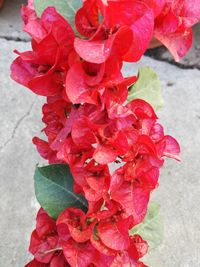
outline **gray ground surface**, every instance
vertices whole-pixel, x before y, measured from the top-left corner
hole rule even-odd
[[[200,236],[200,186],[199,171],[200,159],[199,155],[200,147],[200,72],[197,65],[200,61],[196,55],[198,46],[196,42],[193,49],[187,58],[188,62],[185,70],[171,64],[146,57],[140,62],[141,66],[147,65],[152,67],[159,73],[162,83],[165,106],[159,113],[160,121],[165,125],[166,133],[173,135],[180,141],[182,149],[182,162],[178,163],[171,160],[166,161],[165,167],[162,171],[160,181],[160,188],[151,196],[161,203],[162,213],[165,220],[165,240],[159,249],[148,256],[148,262],[151,267],[200,267],[200,248],[199,244]],[[23,267],[25,263],[30,257],[27,251],[30,233],[33,228],[37,206],[34,195],[32,178],[35,164],[40,160],[31,142],[32,137],[38,134],[41,128],[40,120],[42,99],[37,97],[27,90],[18,85],[9,79],[9,66],[15,55],[11,52],[15,49],[25,50],[29,47],[28,43],[23,41],[25,37],[20,32],[21,25],[18,15],[17,5],[20,1],[8,1],[4,10],[0,11],[0,47],[1,51],[0,62],[0,123],[1,127],[0,138],[0,160],[1,164],[0,173],[1,184],[0,189],[1,204],[0,209],[1,218],[0,223],[0,267]],[[125,66],[131,74],[136,73],[139,65],[132,66]]]

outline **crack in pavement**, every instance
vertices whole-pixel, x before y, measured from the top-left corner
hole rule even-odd
[[[191,64],[187,63],[189,64],[178,62],[177,63],[174,59],[166,58],[162,58],[162,53],[161,53],[158,51],[159,47],[158,49],[150,50],[146,51],[145,56],[147,56],[153,59],[157,60],[161,62],[165,62],[171,64],[169,65],[173,65],[181,69],[190,70],[200,70],[200,65],[198,64]]]
[[[8,41],[24,42],[26,43],[30,42],[30,40],[25,38],[17,37],[2,35],[0,35],[0,39],[2,39]]]
[[[163,59],[158,57],[151,56],[146,54],[146,56],[151,57],[153,59],[157,60],[161,62],[165,62],[171,65],[173,65],[181,69],[188,70],[200,70],[200,66],[196,64],[186,65],[182,63],[174,61],[174,60],[167,59]]]
[[[17,122],[13,130],[11,136],[6,140],[8,141],[5,141],[3,145],[0,146],[0,152],[14,139],[16,132],[20,125],[24,120],[25,119],[30,115],[34,105],[36,101],[37,97],[36,96],[34,100],[27,111]]]

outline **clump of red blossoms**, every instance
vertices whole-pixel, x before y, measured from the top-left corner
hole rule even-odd
[[[43,106],[43,121],[45,125],[43,131],[47,138],[46,141],[34,136],[33,142],[41,156],[52,164],[68,164],[74,180],[74,192],[84,196],[88,204],[87,213],[76,207],[67,207],[54,221],[42,207],[37,216],[37,225],[31,236],[30,251],[35,258],[25,267],[62,267],[67,266],[78,267],[107,266],[115,267],[126,266],[141,267],[147,266],[139,260],[148,252],[148,243],[137,234],[131,235],[130,230],[143,221],[146,214],[151,193],[158,185],[159,172],[164,163],[165,156],[179,160],[180,148],[177,142],[173,137],[164,134],[163,127],[157,121],[157,117],[151,105],[140,99],[135,99],[127,104],[128,88],[137,81],[137,77],[124,77],[122,73],[123,61],[134,62],[139,60],[149,46],[153,36],[166,45],[177,59],[183,56],[191,45],[192,33],[190,27],[200,19],[200,10],[187,1],[143,0],[120,0],[116,1],[102,0],[84,0],[81,8],[76,13],[75,22],[79,37],[75,34],[70,24],[52,6],[45,9],[40,18],[36,14],[33,1],[22,7],[23,28],[32,38],[32,51],[16,52],[18,56],[11,66],[11,77],[37,94],[46,97],[46,102]]]

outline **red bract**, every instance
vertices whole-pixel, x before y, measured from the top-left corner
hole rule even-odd
[[[131,218],[124,219],[119,215],[110,218],[106,220],[95,219],[94,220],[87,216],[82,210],[75,208],[68,208],[61,213],[56,222],[50,218],[44,210],[40,209],[37,216],[37,225],[35,230],[32,235],[30,245],[30,252],[34,255],[34,259],[24,267],[65,267],[69,266],[76,267],[99,267],[120,266],[126,262],[130,262],[134,266],[140,266],[139,259],[145,255],[148,249],[147,244],[139,235],[129,236],[128,231],[131,227]]]
[[[52,149],[51,145],[55,140],[56,139],[63,128],[67,120],[67,116],[71,110],[71,104],[65,101],[58,95],[59,96],[52,97],[48,97],[47,99],[47,103],[43,105],[42,112],[43,110],[43,116],[42,120],[46,125],[46,126],[43,130],[43,131],[46,135],[48,138],[48,142],[42,140],[38,138],[37,137],[33,138],[33,142],[36,146],[38,151],[43,158],[48,159],[50,163],[63,163],[57,159],[56,154],[57,152]]]
[[[124,174],[123,169],[119,169],[113,174],[112,179],[110,191],[111,191],[111,196],[113,200],[119,203],[119,204],[127,215],[128,216],[132,216],[133,220],[132,224],[135,225],[141,222],[144,218],[146,214],[148,202],[149,202],[150,192],[152,190],[146,189],[141,185],[137,185],[137,181],[135,182],[134,180],[129,182],[125,181],[124,180],[125,172]]]
[[[31,236],[31,238],[29,250],[34,256],[34,260],[29,263],[26,267],[44,267],[48,266],[53,267],[59,267],[57,266],[67,267],[68,265],[62,253],[62,249],[60,246],[59,238],[57,232],[56,223],[53,219],[49,217],[47,213],[41,208],[38,213],[37,217],[37,221],[36,228],[33,232]]]
[[[135,76],[127,78],[123,77],[121,72],[122,62],[116,57],[111,57],[105,62],[101,64],[90,63],[82,60],[77,61],[70,69],[67,74],[66,81],[66,92],[68,97],[73,104],[85,103],[89,103],[93,104],[100,105],[106,101],[115,101],[119,103],[123,103],[127,98],[128,92],[127,87],[134,83],[137,79]],[[113,69],[113,63],[116,66]]]
[[[130,263],[130,266],[138,266],[139,262],[138,260],[146,254],[148,250],[148,246],[146,242],[141,237],[137,235],[129,236],[128,231],[131,227],[131,218],[124,219],[119,216],[112,216],[114,218],[100,221],[97,227],[97,231],[95,235],[91,239],[92,245],[100,252],[108,256],[113,258],[112,263],[108,266],[125,266],[122,264],[126,264]]]
[[[79,243],[83,243],[89,240],[93,232],[94,227],[96,223],[95,219],[92,223],[87,223],[87,221],[85,213],[81,210],[80,210],[73,208],[69,208],[62,213],[57,221],[58,229],[60,238],[63,240],[67,241],[70,237],[74,239],[74,241],[78,242]]]
[[[53,139],[49,138],[49,144],[56,154],[55,162],[64,162],[70,165],[71,170],[75,183],[75,192],[84,194],[89,204],[89,209],[88,214],[97,218],[106,218],[116,214],[118,210],[122,211],[126,216],[132,216],[134,226],[142,221],[146,213],[150,195],[150,192],[158,186],[159,170],[163,165],[165,156],[179,160],[180,147],[175,139],[170,136],[165,136],[162,126],[157,123],[157,117],[152,107],[144,101],[137,99],[124,106],[116,103],[111,103],[102,109],[97,109],[95,105],[87,104],[71,110],[63,125],[56,133]],[[115,162],[116,169],[118,163],[123,163],[122,167],[118,169],[111,175],[109,169],[108,164]],[[99,211],[104,202],[109,209],[106,211]],[[110,198],[116,203],[110,206]],[[48,124],[48,119],[43,119]],[[46,134],[51,133],[47,131]]]
[[[100,223],[99,224],[97,228],[98,236],[105,246],[114,250],[118,250],[121,251],[129,249],[130,243],[128,231],[130,227],[129,219],[123,219],[117,222],[107,221],[103,221]]]
[[[81,210],[73,208],[68,208],[61,214],[57,220],[57,227],[59,236],[61,239],[61,245],[64,255],[71,267],[80,266],[80,267],[95,266],[114,266],[115,262],[121,259],[121,264],[124,263],[121,255],[126,255],[127,260],[136,265],[132,266],[137,266],[139,258],[143,257],[146,253],[148,249],[148,245],[141,237],[137,235],[129,237],[128,231],[131,227],[131,218],[124,219],[120,216],[115,216],[105,220],[92,220],[85,215]],[[115,265],[120,267],[121,265]]]
[[[77,28],[81,34],[89,38],[89,40],[83,40],[79,38],[75,38],[75,48],[80,57],[87,61],[98,64],[104,62],[114,53],[121,57],[124,61],[138,61],[147,48],[153,33],[154,17],[152,9],[150,8],[141,1],[99,1],[85,0],[82,8],[77,12],[76,21]],[[101,20],[97,18],[99,12],[102,17]]]
[[[195,24],[200,20],[200,2],[197,0],[193,1],[185,0],[170,0],[172,1],[167,1],[162,11],[155,21],[155,27],[154,36],[169,49],[172,54],[177,61],[181,59],[187,52],[190,48],[192,44],[192,40],[193,36],[191,27]]]
[[[48,96],[54,95],[60,92],[64,87],[66,72],[69,68],[68,57],[73,50],[74,33],[71,27],[63,17],[56,12],[55,8],[51,7],[47,8],[43,13],[40,20],[36,15],[33,10],[28,7],[23,7],[24,29],[32,38],[32,47],[33,51],[29,51],[22,53],[16,52],[20,55],[13,63],[11,67],[11,77],[19,83],[27,87],[35,93],[39,95]]]
[[[33,143],[36,147],[38,152],[41,156],[42,157],[47,160],[48,160],[50,164],[57,163],[63,163],[59,161],[57,157],[57,152],[52,150],[50,147],[49,143],[37,137],[34,137],[32,140]]]

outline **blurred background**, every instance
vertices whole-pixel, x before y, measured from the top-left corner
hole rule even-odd
[[[200,176],[199,172],[200,164],[200,25],[196,25],[194,29],[195,37],[193,47],[185,58],[179,63],[175,63],[170,55],[163,47],[148,51],[139,64],[134,64],[125,67],[130,75],[136,74],[139,66],[150,66],[159,74],[163,89],[163,95],[165,102],[164,108],[158,112],[161,122],[165,127],[166,134],[172,135],[179,140],[182,150],[182,162],[178,163],[168,159],[161,173],[160,186],[152,195],[152,199],[160,202],[165,225],[165,238],[162,245],[155,251],[151,252],[146,260],[151,267],[200,267]],[[28,252],[28,248],[30,235],[35,225],[35,217],[38,206],[34,196],[33,174],[35,166],[40,160],[31,140],[33,136],[38,135],[42,128],[41,119],[41,107],[43,99],[34,95],[25,88],[20,86],[9,78],[9,68],[12,61],[15,57],[13,50],[25,51],[30,47],[29,38],[21,31],[20,6],[26,1],[14,0],[0,1],[0,112],[0,189],[0,212],[1,216],[0,225],[0,267],[22,267],[31,257]]]

